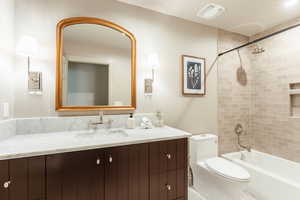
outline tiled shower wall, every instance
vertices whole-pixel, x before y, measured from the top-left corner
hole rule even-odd
[[[241,61],[236,50],[219,58],[218,63],[218,116],[219,152],[224,153],[236,151],[238,150],[237,141],[237,137],[234,131],[235,126],[239,123],[244,127],[245,132],[242,136],[242,141],[246,146],[251,142],[253,131],[252,133],[251,120],[251,95],[252,83],[251,66],[248,48],[240,49]],[[219,33],[218,52],[222,52],[238,46],[247,42],[249,38],[236,34],[220,30]],[[245,85],[241,84],[237,81],[237,70],[242,67],[247,75],[247,82]]]
[[[263,41],[259,45],[265,48],[265,52],[261,54],[252,57],[253,75],[255,78],[253,84],[253,116],[252,120],[253,126],[254,145],[255,149],[285,158],[291,160],[300,162],[300,117],[290,117],[290,102],[288,90],[289,88],[289,83],[300,82],[300,28],[296,28]],[[282,25],[284,26],[277,27],[267,32],[272,32],[289,25]],[[296,20],[288,24],[300,23],[300,20]]]
[[[220,149],[220,153],[237,151],[237,138],[234,132],[234,127],[237,123],[241,123],[246,129],[246,134],[242,136],[244,144],[251,144],[254,149],[291,160],[300,162],[300,117],[291,117],[290,112],[289,83],[300,82],[300,28],[297,28],[263,41],[257,44],[265,49],[265,52],[257,55],[252,54],[253,47],[244,48],[240,51],[243,62],[243,66],[247,74],[248,82],[246,86],[240,85],[236,79],[236,71],[240,64],[238,56],[236,51],[221,57],[218,63],[218,91],[219,95],[218,102]],[[248,41],[248,38],[228,32],[220,31],[218,48],[220,52]],[[265,34],[272,32],[294,23],[294,22],[275,28],[264,33]],[[250,39],[252,40],[263,35],[262,34]],[[295,21],[299,23],[300,19]]]

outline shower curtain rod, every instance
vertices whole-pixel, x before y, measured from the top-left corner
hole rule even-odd
[[[300,24],[296,24],[296,25],[291,26],[278,31],[265,36],[254,40],[245,44],[242,45],[235,48],[233,48],[231,49],[218,54],[218,57],[222,56],[233,51],[237,50],[250,45],[266,39],[276,35],[284,32],[295,28],[300,26]]]

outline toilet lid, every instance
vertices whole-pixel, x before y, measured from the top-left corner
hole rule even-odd
[[[212,171],[226,178],[231,179],[237,181],[249,181],[250,177],[250,175],[247,170],[235,164],[234,163],[224,159],[223,158],[215,157],[216,158],[211,158],[206,160],[205,163],[208,168]]]

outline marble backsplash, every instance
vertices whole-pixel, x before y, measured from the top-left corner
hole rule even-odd
[[[99,116],[82,116],[78,117],[51,117],[29,118],[19,118],[0,121],[0,141],[14,135],[33,134],[42,133],[61,132],[72,131],[87,130],[89,127],[89,122],[95,122],[99,121]],[[112,120],[111,128],[122,128],[126,127],[126,123],[129,115],[105,115],[103,121]],[[157,119],[156,114],[150,113],[140,113],[134,115],[136,122],[136,126],[139,126],[143,117],[147,117],[156,125]],[[102,128],[105,128],[104,125],[102,125]]]
[[[10,120],[6,120],[0,121],[0,140],[3,140],[14,135],[16,135],[16,120],[14,119],[8,119]]]

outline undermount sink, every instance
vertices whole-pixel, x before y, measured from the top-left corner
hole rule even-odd
[[[120,129],[100,129],[92,130],[85,132],[77,134],[78,137],[91,138],[93,138],[98,137],[96,138],[103,137],[105,138],[110,137],[108,138],[115,137],[128,137],[129,135],[124,129],[118,128]]]
[[[127,137],[129,136],[127,132],[123,129],[109,129],[108,131],[108,135],[117,135],[115,134],[120,135]]]

